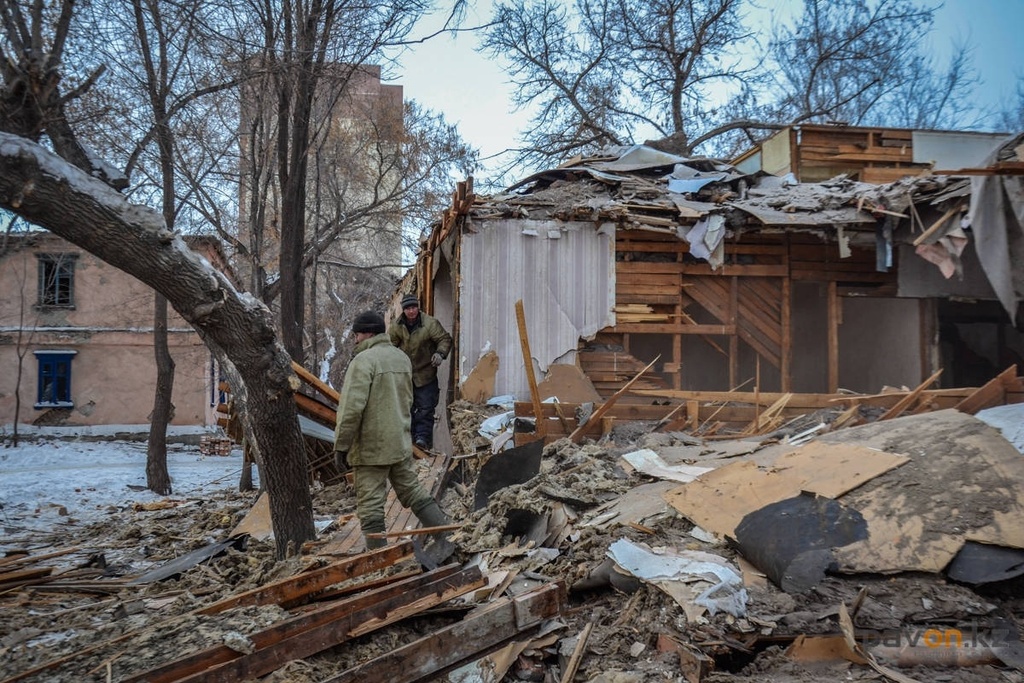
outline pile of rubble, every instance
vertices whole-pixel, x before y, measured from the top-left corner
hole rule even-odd
[[[0,559],[2,681],[228,681],[264,676],[271,681],[642,681],[985,680],[1024,681],[1024,648],[1017,634],[1023,614],[1020,577],[1024,572],[1024,461],[1021,457],[1024,404],[1001,406],[972,416],[951,409],[912,415],[814,435],[797,443],[780,435],[704,439],[643,422],[613,431],[599,441],[531,442],[494,454],[478,427],[498,410],[464,403],[452,406],[453,437],[459,456],[420,463],[448,477],[443,506],[462,526],[450,535],[458,550],[448,565],[430,568],[416,560],[414,529],[373,553],[328,554],[355,509],[350,489],[343,482],[316,491],[317,512],[337,522],[298,557],[274,563],[272,542],[257,536],[230,537],[255,503],[255,494],[228,494],[202,504],[120,512],[102,525],[74,531],[75,548],[67,548],[68,529],[40,542],[31,554]],[[167,562],[140,563],[138,549],[169,543],[173,537],[191,537],[192,551]]]

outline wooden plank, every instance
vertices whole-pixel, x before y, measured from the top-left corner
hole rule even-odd
[[[789,274],[785,266],[777,265],[744,265],[726,264],[714,269],[708,264],[681,264],[681,271],[684,275],[699,276],[729,277],[734,276],[761,277],[785,277]]]
[[[616,286],[631,284],[646,284],[664,286],[678,286],[681,282],[679,273],[652,273],[646,272],[634,273],[624,272],[616,275]]]
[[[335,403],[339,403],[340,397],[340,393],[329,386],[296,362],[292,361],[292,368],[301,379],[312,386]]]
[[[660,359],[660,355],[653,360],[631,380],[627,383],[612,396],[590,416],[587,424],[594,423],[598,423],[616,401],[654,365]],[[586,424],[577,428],[568,438],[573,442],[577,441],[582,434],[583,430]],[[540,415],[541,411],[538,409],[534,415]]]
[[[336,562],[319,569],[285,578],[221,600],[197,611],[198,614],[213,615],[239,606],[277,604],[295,604],[302,598],[336,584],[395,564],[413,555],[411,543],[403,542]]]
[[[53,571],[54,567],[42,567],[44,568],[21,569],[0,574],[0,588],[4,588],[16,585],[26,585],[34,581],[51,575]]]
[[[829,282],[827,292],[827,362],[828,392],[833,393],[838,392],[839,382],[839,327],[842,322],[841,300],[838,298],[836,282]]]
[[[409,590],[355,613],[345,615],[309,630],[292,635],[257,651],[183,679],[180,683],[222,683],[245,680],[271,673],[290,661],[305,658],[356,637],[367,634],[487,585],[487,581],[476,566],[413,590]]]
[[[535,590],[518,595],[515,599],[500,598],[471,613],[463,620],[325,680],[323,683],[413,683],[490,649],[538,625],[545,619],[554,617],[562,610],[561,586],[554,584],[547,584]]]
[[[1004,403],[1006,386],[1010,384],[1016,377],[1016,366],[1012,365],[956,405],[956,409],[963,413],[974,414],[982,409]]]
[[[942,372],[941,368],[927,379],[915,389],[902,398],[891,408],[877,420],[880,421],[891,419],[899,416],[905,410],[918,400],[924,390],[939,378]]]
[[[521,299],[515,302],[515,311],[519,336],[525,371],[527,375],[531,398],[537,416],[541,414],[540,408],[541,401],[534,371],[532,356],[529,345],[523,300]],[[539,420],[536,426],[535,434],[542,439],[544,435],[544,422]]]
[[[688,282],[687,294],[693,298],[695,302],[706,310],[717,320],[724,322],[728,321],[728,293],[717,287],[715,282],[707,278],[696,278]]]
[[[620,261],[616,263],[616,274],[623,273],[673,273],[678,274],[682,272],[682,264],[678,263],[635,261]]]
[[[284,621],[248,636],[256,648],[251,654],[243,654],[220,644],[169,662],[123,680],[128,683],[215,682],[238,681],[268,673],[293,659],[300,659],[374,628],[379,628],[411,614],[410,610],[422,610],[485,584],[478,568],[455,573],[453,565],[445,567],[332,603],[317,610]]]
[[[300,393],[293,393],[294,399],[298,408],[308,416],[325,423],[334,424],[336,420],[336,411],[312,398]]]
[[[671,323],[628,323],[603,329],[608,332],[636,334],[677,334],[700,335],[726,335],[735,333],[735,327],[728,325],[695,325]]]

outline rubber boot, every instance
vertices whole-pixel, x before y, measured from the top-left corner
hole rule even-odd
[[[362,529],[364,536],[366,550],[374,550],[385,547],[387,543],[386,538],[372,538],[368,536],[368,534],[375,533],[382,533],[386,531],[385,525],[382,523],[378,525],[375,524],[370,527],[363,527]]]
[[[432,499],[425,506],[415,513],[416,516],[424,527],[431,527],[444,526],[450,524],[450,520],[440,507],[436,501]]]

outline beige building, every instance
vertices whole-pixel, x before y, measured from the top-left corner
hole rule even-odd
[[[150,287],[49,232],[39,231],[9,237],[0,256],[0,375],[0,428],[8,432],[16,419],[22,425],[54,426],[147,425],[153,404],[156,373],[153,343],[154,292]],[[217,365],[194,329],[171,309],[168,324],[168,342],[175,365],[173,426],[215,426]],[[202,237],[191,244],[216,265],[221,258],[216,241]]]

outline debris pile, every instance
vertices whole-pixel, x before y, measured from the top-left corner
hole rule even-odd
[[[219,530],[227,539],[256,501],[257,493],[232,494],[198,505],[119,511],[102,525],[74,530],[75,548],[66,548],[67,530],[37,540],[32,552],[0,559],[2,645],[0,675],[4,681],[244,680],[258,675],[274,681],[438,680],[459,681],[809,681],[814,680],[1023,681],[1021,577],[1024,573],[1024,461],[1019,430],[1024,404],[1000,406],[973,416],[949,408],[805,435],[804,422],[786,431],[715,439],[663,428],[660,422],[621,424],[600,439],[529,441],[494,454],[478,429],[502,408],[464,403],[452,406],[452,438],[462,452],[455,458],[419,460],[425,475],[448,473],[443,506],[462,526],[449,537],[459,549],[448,565],[427,571],[416,559],[412,541],[398,534],[381,551],[336,553],[355,504],[345,482],[316,491],[317,511],[337,521],[298,557],[276,564],[271,543],[251,535],[213,550],[204,540]],[[178,571],[156,581],[138,581],[177,560]],[[181,558],[197,551],[203,560],[189,564]]]

